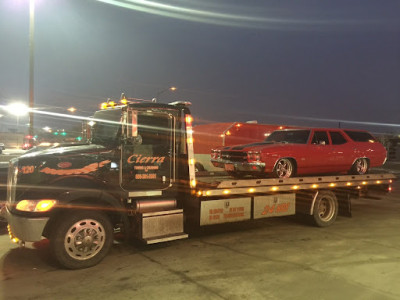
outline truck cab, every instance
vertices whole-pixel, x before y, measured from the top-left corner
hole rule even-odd
[[[43,236],[49,239],[52,252],[57,260],[66,268],[78,268],[90,266],[102,259],[113,241],[113,230],[123,231],[126,236],[133,236],[147,243],[184,238],[188,237],[183,231],[183,220],[182,199],[190,189],[190,178],[194,179],[194,166],[192,146],[187,144],[191,139],[191,118],[187,103],[160,104],[151,102],[103,106],[103,110],[96,112],[91,120],[91,139],[84,145],[56,148],[25,155],[11,161],[9,168],[7,201],[5,211],[10,233],[14,238],[24,242],[32,242],[40,240]]]

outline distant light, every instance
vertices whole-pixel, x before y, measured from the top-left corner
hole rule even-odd
[[[66,110],[70,111],[72,113],[76,111],[77,109],[75,107],[71,107]]]
[[[29,111],[29,107],[26,104],[18,102],[15,102],[3,107],[5,108],[4,109],[11,114],[17,116],[22,116],[27,115]]]

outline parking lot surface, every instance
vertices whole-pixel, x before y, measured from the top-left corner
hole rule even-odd
[[[396,182],[391,193],[381,199],[358,199],[353,201],[353,218],[338,217],[335,224],[327,228],[312,227],[299,217],[283,217],[245,223],[239,223],[208,228],[188,239],[158,245],[144,246],[137,244],[115,244],[110,254],[97,266],[87,269],[74,271],[59,269],[49,257],[46,241],[21,249],[10,242],[4,228],[0,237],[0,299],[84,299],[88,298],[123,299],[400,299],[400,183]]]

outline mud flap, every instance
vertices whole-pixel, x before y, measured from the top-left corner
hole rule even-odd
[[[349,193],[336,193],[336,195],[338,202],[339,206],[339,210],[338,214],[341,216],[350,217],[352,217],[351,204],[351,198]]]

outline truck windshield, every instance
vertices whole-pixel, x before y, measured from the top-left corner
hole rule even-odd
[[[111,110],[98,111],[93,115],[94,120],[94,124],[92,127],[92,140],[91,138],[92,143],[103,144],[112,144],[116,143],[119,131],[121,127],[121,118],[122,114],[121,109],[115,109]]]
[[[265,140],[266,142],[279,143],[289,143],[302,144],[306,144],[308,140],[308,138],[310,134],[310,130],[286,130],[284,131],[275,131],[268,136]]]

